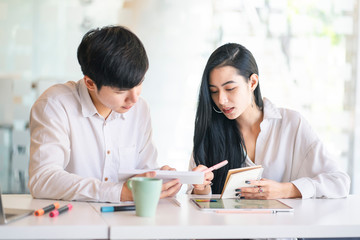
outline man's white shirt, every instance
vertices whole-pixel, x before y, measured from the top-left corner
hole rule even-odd
[[[157,152],[152,140],[152,129],[149,108],[145,100],[140,97],[138,101],[128,112],[121,114],[113,111],[106,119],[98,113],[93,103],[83,80],[76,82],[70,82],[54,85],[44,92],[34,104],[31,111],[30,122],[31,143],[30,148],[29,181],[29,188],[32,195],[38,198],[48,198],[70,200],[119,202],[123,183],[118,181],[118,169],[152,169],[157,168]]]

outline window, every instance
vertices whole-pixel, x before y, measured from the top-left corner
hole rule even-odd
[[[358,86],[359,2],[350,0],[288,1],[266,0],[201,0],[197,1],[145,0],[102,1],[98,0],[28,0],[1,0],[0,5],[0,26],[2,30],[0,52],[0,172],[2,192],[26,192],[27,170],[29,146],[21,140],[28,138],[28,118],[31,105],[46,88],[57,82],[76,81],[82,77],[76,57],[76,50],[83,34],[92,28],[115,24],[125,25],[135,32],[143,42],[149,55],[150,65],[143,88],[143,96],[150,103],[154,130],[154,139],[159,151],[159,163],[173,166],[186,171],[192,150],[192,141],[197,98],[202,72],[209,56],[215,48],[226,42],[237,42],[244,45],[254,54],[259,66],[262,93],[278,106],[295,109],[305,116],[333,155],[352,178],[352,194],[360,184],[360,166],[360,151],[354,146],[360,146],[360,101],[357,96]]]

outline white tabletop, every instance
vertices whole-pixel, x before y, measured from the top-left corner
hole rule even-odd
[[[178,196],[181,207],[176,206],[171,200],[167,199],[160,200],[157,212],[156,217],[152,218],[136,217],[134,211],[128,212],[102,213],[103,218],[110,227],[110,239],[193,239],[248,238],[274,238],[297,237],[360,237],[360,196],[351,196],[345,199],[309,199],[305,200],[297,199],[287,199],[282,201],[295,209],[293,213],[261,214],[257,213],[247,214],[232,213],[228,214],[221,213],[205,212],[198,210],[189,201],[188,196]],[[93,203],[94,209],[100,212],[100,207],[105,204]]]
[[[77,202],[71,202],[74,206],[72,210],[55,218],[51,218],[46,215],[40,217],[30,216],[12,223],[0,226],[0,239],[195,239],[244,238],[251,238],[316,237],[328,238],[333,237],[360,237],[360,196],[350,196],[345,199],[287,199],[282,201],[294,208],[294,213],[260,214],[230,214],[203,212],[197,209],[191,204],[187,195],[182,195],[177,198],[182,207],[177,206],[171,199],[162,199],[159,204],[156,216],[152,218],[136,217],[134,211],[106,213],[100,213],[100,207],[113,204]],[[33,199],[28,195],[3,195],[3,200],[5,207],[12,208],[37,209],[48,205],[54,202],[53,200],[45,200]],[[61,206],[69,202],[59,201]]]
[[[33,215],[17,220],[6,225],[0,225],[0,239],[108,239],[108,226],[100,215],[86,202],[71,202],[73,209],[54,218],[50,218],[48,213],[38,217]],[[3,204],[5,208],[33,209],[34,210],[42,208],[55,202],[59,202],[60,207],[70,203],[65,201],[34,199],[29,195],[2,195]]]

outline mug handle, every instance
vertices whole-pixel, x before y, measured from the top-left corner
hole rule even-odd
[[[127,185],[130,190],[132,190],[132,179],[130,179],[127,181]]]

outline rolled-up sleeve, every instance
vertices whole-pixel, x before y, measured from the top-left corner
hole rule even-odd
[[[315,197],[318,198],[340,198],[348,196],[350,189],[350,178],[346,173],[340,170],[337,163],[329,153],[327,152],[322,143],[318,140],[311,145],[298,172],[297,179],[291,182],[300,190],[303,199]]]

